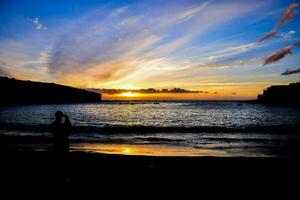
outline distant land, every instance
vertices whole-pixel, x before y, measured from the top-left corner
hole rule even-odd
[[[0,93],[1,91],[0,105],[28,104],[44,104],[67,103],[78,103],[97,102],[101,102],[101,94],[85,90],[67,86],[50,83],[46,83],[29,81],[17,80],[13,78],[0,77]]]
[[[47,83],[30,81],[18,80],[13,78],[1,77],[0,75],[0,93],[1,91],[0,105],[29,104],[44,104],[77,103],[100,102],[102,97],[101,93],[110,94],[120,94],[126,92],[133,92],[145,94],[154,93],[209,93],[205,91],[195,91],[178,88],[168,89],[155,89],[151,88],[147,89],[96,89],[92,88],[84,89],[80,89],[68,86],[61,85],[53,83]],[[300,82],[296,82],[288,85],[274,85],[265,89],[262,94],[258,95],[256,100],[251,101],[251,102],[267,104],[288,105],[300,105]]]
[[[277,85],[271,86],[264,90],[262,95],[258,95],[257,100],[258,103],[270,104],[287,105],[300,105],[300,82],[296,82],[298,83],[292,83],[288,85]]]
[[[208,93],[207,91],[189,90],[184,89],[180,88],[164,89],[156,89],[152,88],[144,89],[109,89],[101,88],[103,89],[92,88],[88,88],[87,90],[99,93],[110,94],[119,94],[128,92],[144,94],[164,93]]]

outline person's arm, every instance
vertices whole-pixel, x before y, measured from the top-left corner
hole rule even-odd
[[[64,124],[69,127],[73,126],[72,125],[70,121],[68,116],[66,115],[64,115],[65,119]]]
[[[54,121],[52,122],[51,123],[46,125],[47,129],[51,131],[55,130],[54,129],[55,123]]]

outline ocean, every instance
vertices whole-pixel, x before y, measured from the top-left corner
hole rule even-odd
[[[0,135],[24,137],[40,137],[51,138],[51,134],[46,126],[54,120],[55,111],[60,110],[69,116],[74,128],[70,135],[71,151],[85,151],[99,153],[135,155],[168,156],[186,156],[247,157],[262,157],[293,156],[298,155],[300,140],[300,133],[296,132],[300,125],[300,107],[274,106],[237,101],[105,101],[100,103],[73,104],[37,105],[25,105],[4,107],[0,107]],[[50,149],[49,144],[31,145],[32,150],[41,150]]]

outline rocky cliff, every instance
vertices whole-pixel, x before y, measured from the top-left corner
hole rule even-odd
[[[257,102],[261,103],[270,104],[276,104],[295,105],[300,105],[300,82],[296,82],[298,83],[293,83],[289,85],[277,85],[269,87],[263,91],[263,94],[257,96]]]

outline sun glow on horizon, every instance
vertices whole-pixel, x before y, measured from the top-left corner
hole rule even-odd
[[[102,99],[105,100],[251,100],[256,99],[257,95],[262,93],[263,89],[270,86],[268,83],[262,83],[258,85],[249,84],[245,84],[241,89],[239,85],[232,85],[216,86],[202,87],[195,90],[207,91],[202,93],[145,93],[133,91],[125,91],[122,93],[116,94],[112,94],[102,93]],[[284,83],[278,81],[277,85],[284,84]]]
[[[131,148],[125,147],[122,152],[124,153],[122,154],[128,154],[126,155],[131,154],[132,151]]]
[[[127,97],[135,97],[139,95],[138,93],[126,92],[122,93],[118,96]]]

